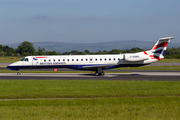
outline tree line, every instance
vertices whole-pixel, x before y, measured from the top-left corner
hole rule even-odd
[[[69,52],[64,52],[62,53],[54,51],[47,51],[43,48],[40,48],[40,46],[36,52],[35,47],[34,49],[33,44],[27,41],[25,41],[20,44],[17,49],[11,48],[13,47],[5,46],[4,46],[0,44],[0,56],[23,56],[40,55],[72,55],[88,55],[105,54],[112,54],[129,53],[133,53],[145,51],[143,49],[136,47],[131,48],[133,49],[121,50],[117,49],[113,49],[109,51],[105,50],[96,52],[91,52],[88,50],[83,51],[85,52],[74,50],[73,50]],[[165,55],[165,58],[176,58],[174,59],[180,58],[180,49],[179,47],[177,48],[167,48]]]

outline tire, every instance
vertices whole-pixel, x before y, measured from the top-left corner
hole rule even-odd
[[[17,75],[20,75],[22,73],[18,72],[17,71]]]

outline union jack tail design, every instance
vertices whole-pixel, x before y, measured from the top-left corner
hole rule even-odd
[[[149,55],[151,59],[155,59],[160,60],[164,58],[164,55],[166,51],[168,44],[172,38],[173,39],[175,38],[173,37],[168,37],[164,38],[159,38],[150,51],[150,55]]]

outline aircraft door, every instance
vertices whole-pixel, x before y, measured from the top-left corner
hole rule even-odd
[[[93,58],[91,58],[93,57],[89,58],[89,62],[92,63],[93,63]]]
[[[36,66],[37,64],[37,60],[39,60],[35,57],[33,57],[32,62],[33,66]]]

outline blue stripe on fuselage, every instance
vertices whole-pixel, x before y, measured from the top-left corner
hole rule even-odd
[[[50,68],[68,68],[80,70],[97,70],[97,67],[101,67],[101,65],[103,70],[104,69],[111,69],[121,67],[136,67],[145,65],[147,64],[124,64],[114,65],[107,67],[103,67],[103,66],[107,66],[104,64],[95,64],[91,65],[51,65],[41,66],[43,65],[37,66],[8,66],[6,67],[12,70],[27,69],[35,69]],[[86,68],[82,68],[84,67],[86,66]]]

